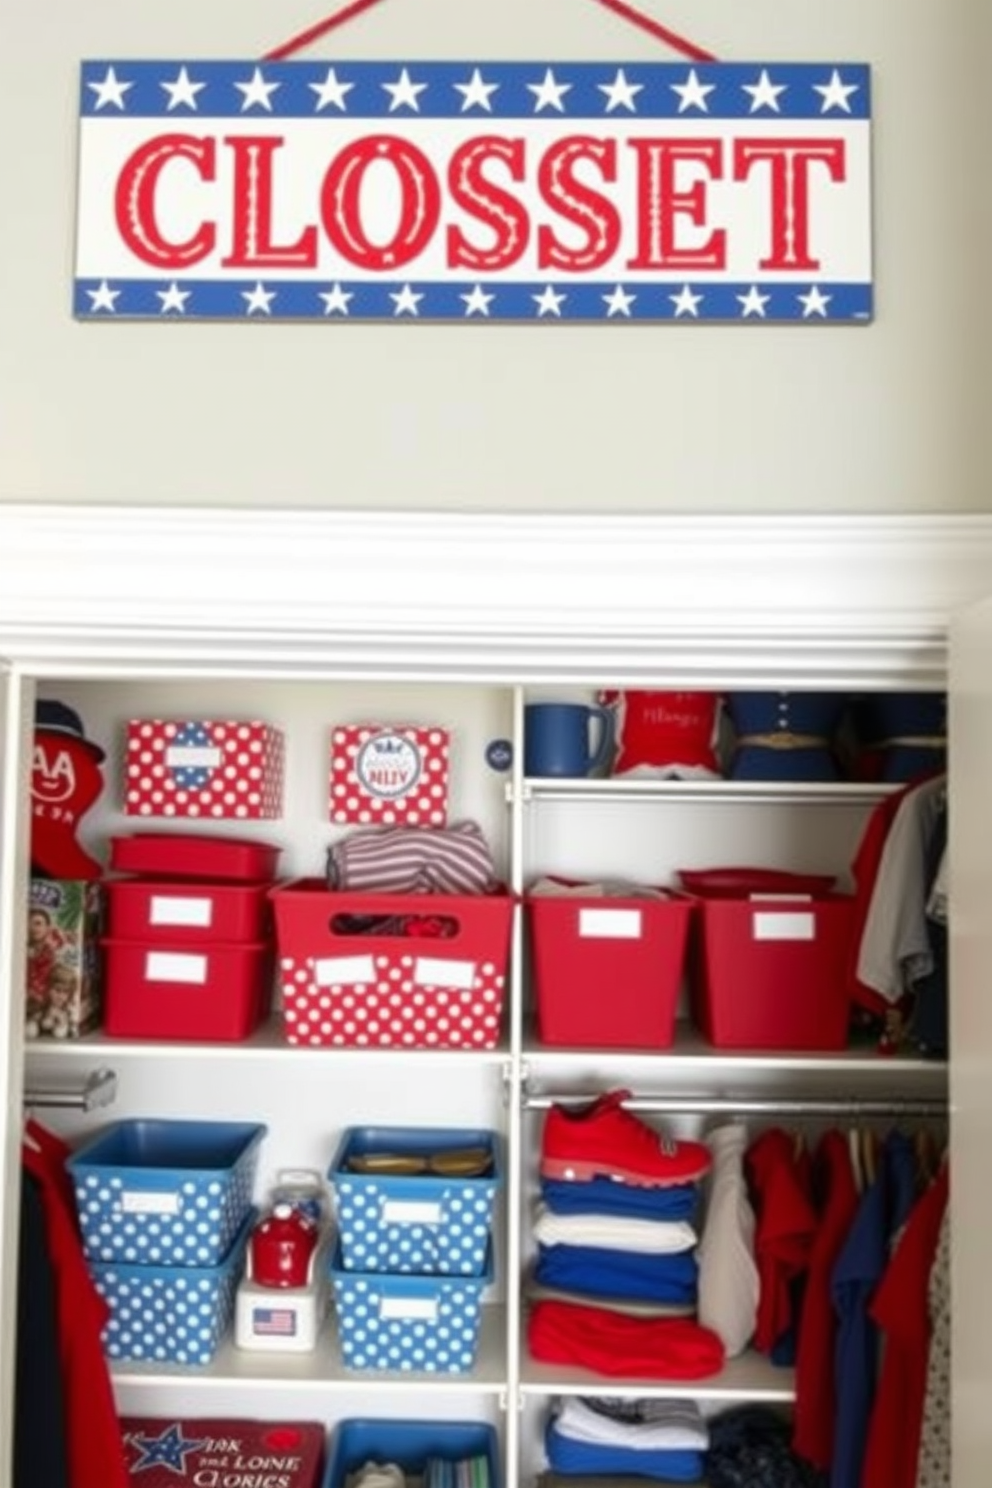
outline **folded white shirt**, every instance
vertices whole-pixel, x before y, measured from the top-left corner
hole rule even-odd
[[[691,1249],[697,1244],[697,1234],[692,1226],[683,1221],[663,1221],[608,1214],[562,1214],[553,1212],[545,1204],[538,1204],[533,1232],[537,1241],[547,1245],[562,1244],[630,1251],[647,1254],[675,1254]]]
[[[635,1450],[706,1450],[709,1445],[709,1430],[696,1402],[689,1400],[615,1402],[618,1415],[607,1415],[575,1397],[566,1397],[562,1402],[555,1420],[556,1431],[572,1440],[593,1444],[620,1446]],[[629,1416],[643,1415],[643,1419],[621,1419],[622,1413]],[[614,1403],[605,1399],[600,1405],[609,1409]],[[640,1410],[650,1404],[650,1411]]]

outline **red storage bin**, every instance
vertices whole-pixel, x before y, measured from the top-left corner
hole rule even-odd
[[[271,914],[267,884],[245,884],[136,880],[105,881],[108,907],[107,928],[109,939],[173,944],[259,942],[267,938]]]
[[[464,1049],[492,1049],[499,1038],[514,899],[506,892],[480,896],[375,894],[364,892],[331,892],[320,879],[299,879],[272,890],[287,1041],[296,1045]],[[398,925],[419,920],[422,933],[354,934],[354,918],[364,916]],[[439,921],[453,934],[436,935]]]
[[[138,874],[150,877],[212,881],[272,882],[281,848],[265,842],[206,834],[151,832],[139,833],[110,838],[110,869],[117,872]]]
[[[104,940],[106,982],[104,1028],[106,1036],[139,1039],[206,1041],[238,1041],[247,1038],[267,1014],[271,997],[272,959],[269,944],[152,944],[147,941]]]
[[[667,891],[663,898],[534,895],[526,899],[539,1039],[547,1045],[582,1047],[668,1048],[672,1045],[693,900]]]
[[[854,925],[854,898],[850,895],[826,894],[817,896],[781,895],[700,899],[691,979],[693,1014],[701,1033],[716,1047],[753,1050],[776,1049],[826,1051],[843,1049],[847,1045],[849,1023],[848,964]]]

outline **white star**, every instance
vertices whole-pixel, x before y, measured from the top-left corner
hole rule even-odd
[[[174,82],[163,82],[159,85],[169,94],[168,112],[182,105],[186,106],[195,111],[198,107],[196,95],[205,87],[205,83],[191,81],[186,66],[182,66]]]
[[[540,112],[543,108],[552,107],[562,114],[564,111],[563,96],[573,88],[571,84],[562,84],[558,83],[551,68],[547,68],[543,82],[539,84],[527,84],[528,90],[535,95],[535,112]]]
[[[113,313],[116,309],[115,302],[122,292],[110,289],[107,281],[103,280],[97,289],[86,291],[91,300],[90,312],[93,313],[103,310]]]
[[[597,85],[599,91],[603,92],[607,100],[607,113],[612,112],[615,108],[622,107],[627,108],[631,112],[636,112],[636,95],[643,90],[643,85],[629,83],[622,68],[618,69],[614,82],[610,84],[603,84]]]
[[[240,293],[246,302],[246,313],[250,315],[260,312],[266,314],[271,314],[271,302],[276,296],[276,292],[266,290],[262,284],[258,283],[252,291],[244,291]]]
[[[630,317],[632,305],[636,302],[636,296],[625,291],[622,286],[618,285],[611,294],[601,296],[607,307],[609,317],[619,314]]]
[[[133,83],[120,80],[116,76],[114,68],[109,66],[103,82],[90,82],[86,85],[96,94],[96,106],[98,110],[110,104],[119,109],[124,110],[125,106],[125,95],[128,90],[133,87]]]
[[[774,85],[771,81],[767,69],[763,69],[756,84],[742,85],[744,91],[751,95],[750,113],[754,113],[761,108],[766,107],[780,113],[780,106],[778,100],[780,94],[786,91],[787,85]]]
[[[550,314],[560,317],[561,313],[561,306],[567,297],[564,293],[556,292],[553,286],[547,286],[540,295],[531,295],[538,308],[539,317]]]
[[[354,88],[354,84],[338,80],[334,67],[329,67],[325,80],[321,83],[312,83],[307,86],[315,93],[317,100],[316,108],[318,112],[331,104],[344,112],[347,107],[346,94]]]
[[[383,89],[392,95],[389,112],[393,112],[401,106],[407,106],[419,113],[419,94],[424,91],[428,85],[423,83],[414,83],[409,76],[408,70],[404,67],[397,82],[392,84],[382,84]]]
[[[837,69],[835,68],[828,83],[824,85],[814,85],[814,90],[820,93],[822,98],[821,113],[825,113],[834,108],[838,108],[850,114],[851,110],[849,96],[859,90],[859,85],[853,84],[844,84]]]
[[[676,317],[688,314],[698,318],[698,306],[704,295],[694,293],[689,286],[685,284],[678,295],[670,295],[669,298],[675,306]]]
[[[477,313],[489,317],[489,306],[495,297],[494,293],[486,293],[480,285],[476,285],[470,293],[460,295],[466,306],[466,317]]]
[[[691,69],[684,84],[670,84],[671,89],[679,95],[679,114],[683,113],[687,108],[697,108],[704,112],[708,112],[707,95],[714,90],[715,84],[701,84],[695,69]]]
[[[346,316],[350,314],[349,305],[354,292],[345,292],[340,284],[335,284],[329,292],[320,292],[320,297],[323,301],[325,307],[324,311],[325,315],[339,313]]]
[[[814,285],[807,294],[797,296],[803,307],[803,318],[807,318],[815,314],[826,319],[828,306],[832,296],[823,294],[819,288]]]
[[[475,68],[468,84],[455,84],[454,87],[463,95],[462,112],[467,111],[470,107],[477,106],[492,113],[492,106],[489,96],[497,91],[500,85],[495,83],[486,83],[483,79],[479,68]]]
[[[740,295],[736,296],[742,307],[742,316],[746,318],[753,314],[765,318],[765,306],[771,297],[767,294],[761,294],[756,286],[752,285],[746,295]]]
[[[235,87],[243,93],[242,113],[253,106],[258,106],[272,112],[271,94],[281,86],[278,82],[266,82],[261,68],[256,67],[251,80],[245,83],[236,83]]]
[[[397,293],[390,292],[390,297],[394,302],[395,307],[394,315],[399,316],[405,313],[415,316],[419,316],[419,302],[424,297],[424,293],[415,293],[410,285],[404,285],[401,291]]]
[[[161,302],[161,313],[166,313],[170,311],[175,311],[181,314],[185,312],[185,302],[191,296],[191,291],[184,291],[179,289],[178,285],[174,281],[166,291],[155,291]]]

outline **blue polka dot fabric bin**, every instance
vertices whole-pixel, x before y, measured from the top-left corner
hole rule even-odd
[[[232,1323],[238,1284],[244,1272],[247,1244],[257,1213],[250,1211],[227,1255],[220,1264],[212,1267],[165,1266],[88,1262],[95,1285],[110,1308],[111,1317],[103,1333],[103,1350],[111,1360],[208,1365]]]
[[[488,1468],[488,1481],[492,1488],[500,1484],[498,1442],[495,1429],[487,1423],[469,1421],[445,1422],[378,1419],[344,1419],[333,1431],[323,1488],[342,1488],[370,1462],[395,1463],[408,1478],[421,1479],[429,1463],[441,1461],[453,1464],[472,1459],[484,1459]]]
[[[494,1131],[465,1129],[355,1127],[346,1129],[328,1174],[334,1197],[343,1269],[408,1274],[480,1276],[485,1269],[496,1194],[502,1182],[498,1138]],[[441,1176],[430,1171],[431,1159],[477,1150],[490,1155],[488,1171],[477,1177]],[[424,1160],[424,1172],[407,1176],[360,1173],[349,1170],[351,1161],[387,1156]]]
[[[355,1272],[342,1269],[339,1245],[332,1259],[331,1270],[343,1364],[350,1370],[386,1370],[405,1373],[464,1373],[474,1368],[482,1316],[482,1294],[493,1278],[492,1251],[490,1246],[485,1273],[480,1277],[413,1276]]]
[[[260,1124],[137,1119],[118,1122],[70,1156],[67,1166],[72,1177],[85,1253],[89,1260],[143,1265],[212,1267],[224,1260],[251,1207],[261,1141],[268,1128]]]

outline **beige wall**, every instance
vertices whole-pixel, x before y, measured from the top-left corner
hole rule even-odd
[[[937,511],[987,508],[982,458],[988,442],[980,399],[989,385],[988,238],[973,183],[987,181],[987,128],[979,113],[989,57],[987,4],[972,0],[643,0],[645,8],[727,59],[868,61],[874,68],[877,319],[871,327],[636,327],[93,325],[70,319],[77,67],[85,56],[255,56],[332,8],[325,0],[4,0],[0,15],[0,117],[6,142],[0,150],[0,500],[488,509],[734,511]],[[387,0],[311,55],[408,58],[667,59],[666,51],[589,0]]]

